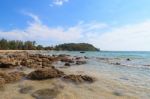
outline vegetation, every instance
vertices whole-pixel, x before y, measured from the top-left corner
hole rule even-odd
[[[9,41],[5,39],[1,39],[0,42],[0,50],[35,50],[36,48],[35,44],[37,43],[34,41],[28,41],[24,42],[19,40],[13,40]]]
[[[0,39],[0,50],[61,50],[76,51],[99,51],[99,49],[95,48],[93,45],[85,43],[75,43],[61,44],[54,47],[49,46],[45,47],[44,47],[41,45],[36,45],[36,42],[34,41],[25,41],[25,42],[18,40],[9,40],[11,41],[4,39]]]
[[[99,51],[99,49],[94,47],[93,45],[86,43],[70,43],[66,44],[61,44],[56,46],[55,49],[56,50],[62,50],[75,51]]]

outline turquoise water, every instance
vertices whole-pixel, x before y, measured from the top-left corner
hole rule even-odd
[[[51,55],[56,54],[68,54],[74,56],[85,56],[89,57],[86,64],[80,67],[74,67],[70,69],[81,70],[88,74],[92,73],[94,74],[100,79],[98,83],[97,82],[97,87],[103,80],[100,78],[105,78],[106,82],[104,83],[107,83],[103,85],[106,89],[108,86],[107,82],[113,82],[119,85],[117,86],[116,86],[110,84],[109,86],[114,86],[113,88],[107,90],[113,91],[116,90],[123,90],[123,92],[129,95],[136,96],[139,98],[150,99],[150,94],[149,96],[150,90],[150,52],[118,52],[109,51],[93,52],[86,52],[82,54],[80,52],[68,51],[51,51],[49,52],[42,52],[42,53]],[[127,58],[131,59],[129,60],[131,61],[127,61]],[[118,65],[114,63],[116,63],[121,63]]]
[[[147,51],[143,52],[145,51],[141,52],[136,51],[138,52],[134,51],[103,51],[97,52],[89,51],[85,51],[85,53],[83,54],[79,53],[81,52],[75,51],[45,51],[43,52],[42,50],[42,53],[49,54],[68,54],[76,56],[77,55],[81,56],[96,57],[109,57],[107,58],[111,57],[116,58],[118,57],[123,58],[150,58],[150,52]]]

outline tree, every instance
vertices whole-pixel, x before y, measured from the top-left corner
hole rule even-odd
[[[3,49],[7,49],[5,50],[9,49],[8,44],[6,39],[1,39],[0,42],[0,48]]]
[[[39,45],[35,48],[38,50],[43,50],[45,48],[41,45]]]

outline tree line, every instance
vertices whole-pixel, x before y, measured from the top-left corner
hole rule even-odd
[[[92,45],[87,43],[70,43],[60,44],[53,47],[51,46],[47,46],[45,47],[41,45],[37,45],[35,41],[26,41],[16,40],[12,40],[0,39],[0,50],[61,50],[76,51],[98,51],[100,50],[96,48]]]
[[[36,45],[36,42],[34,41],[26,41],[16,40],[12,40],[0,39],[0,50],[40,50],[51,49],[51,47],[44,47],[41,45]]]

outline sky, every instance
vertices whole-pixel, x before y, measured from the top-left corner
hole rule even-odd
[[[85,43],[89,43],[94,45],[102,50],[115,51],[150,51],[150,0],[0,0],[0,38],[4,38],[10,40],[19,40],[26,41],[28,40],[37,42],[37,44],[41,44],[45,46],[49,46],[57,44],[66,43],[81,43],[81,42]]]

